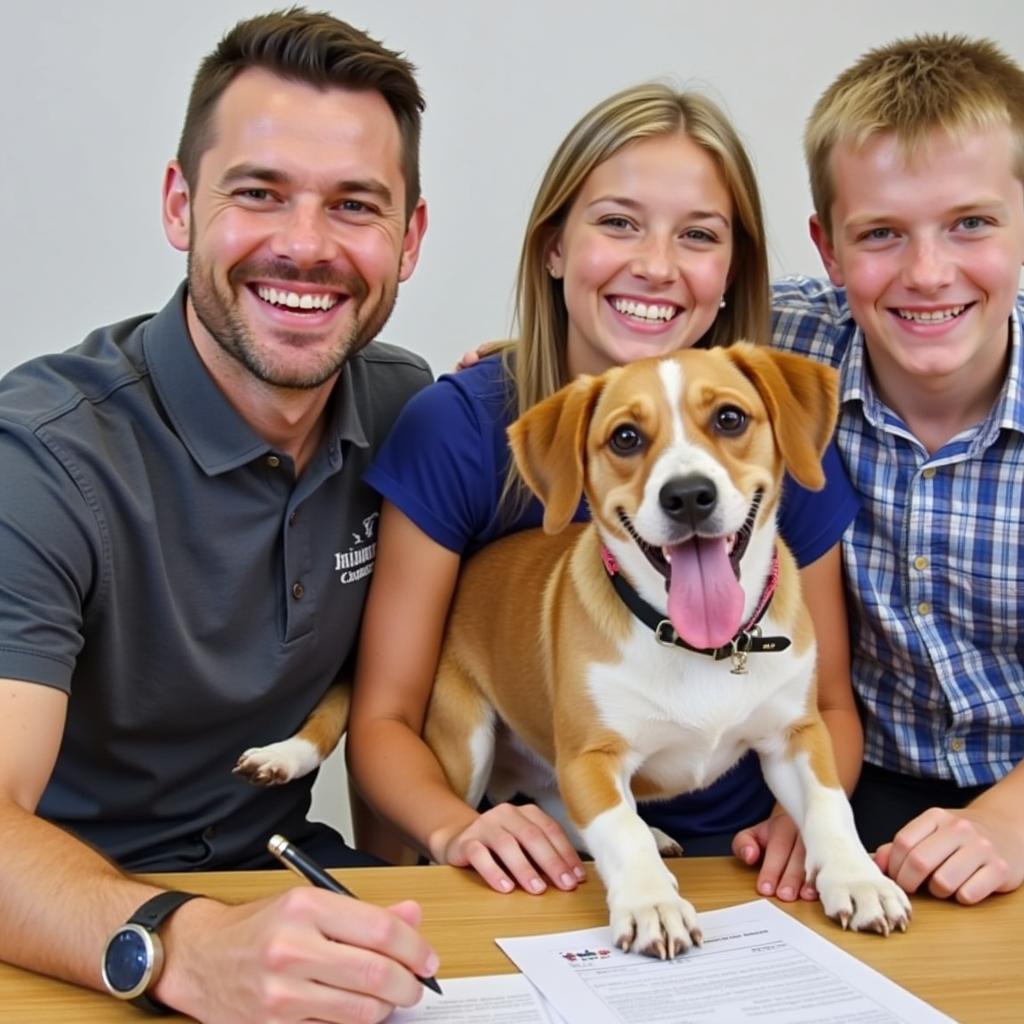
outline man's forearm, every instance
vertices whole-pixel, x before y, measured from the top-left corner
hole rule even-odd
[[[110,934],[146,900],[160,890],[125,877],[112,863],[68,833],[6,800],[0,803],[0,902],[0,959],[25,968],[95,988],[102,988],[100,966],[102,951]]]

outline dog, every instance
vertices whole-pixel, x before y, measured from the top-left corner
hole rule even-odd
[[[784,473],[811,490],[824,485],[821,458],[835,425],[837,384],[835,370],[802,357],[743,342],[724,348],[692,349],[579,378],[523,414],[508,431],[521,478],[544,506],[543,529],[507,536],[471,558],[460,575],[423,732],[454,790],[471,805],[524,793],[560,822],[579,849],[590,853],[605,885],[613,939],[620,948],[669,959],[702,941],[697,915],[661,858],[683,852],[671,838],[641,821],[636,804],[707,787],[751,749],[757,751],[769,788],[801,829],[807,868],[827,915],[849,928],[887,934],[908,927],[911,905],[900,887],[884,876],[860,843],[834,764],[829,735],[817,709],[814,636],[794,560],[776,533],[775,520]],[[570,524],[583,496],[590,507],[590,523]]]

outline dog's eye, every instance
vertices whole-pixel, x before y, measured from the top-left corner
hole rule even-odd
[[[736,435],[742,432],[746,427],[748,420],[747,414],[741,409],[732,405],[723,405],[715,411],[713,422],[716,431],[725,435]]]
[[[618,427],[614,430],[610,438],[610,446],[615,453],[622,455],[634,454],[643,448],[644,441],[643,436],[635,426],[627,424]]]

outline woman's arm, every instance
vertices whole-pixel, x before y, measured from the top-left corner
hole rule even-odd
[[[380,519],[376,565],[364,615],[347,744],[347,761],[353,780],[375,814],[396,826],[415,846],[436,861],[475,868],[497,891],[509,891],[517,884],[534,893],[545,889],[542,873],[561,888],[573,889],[583,873],[579,859],[560,826],[536,807],[503,804],[481,815],[451,791],[440,765],[421,737],[448,613],[460,566],[460,556],[434,541],[397,508],[385,500]]]
[[[830,550],[800,571],[803,597],[813,620],[817,645],[818,707],[831,737],[839,778],[847,794],[851,793],[858,779],[862,763],[863,734],[851,684],[849,640],[841,561],[841,543],[837,542]],[[816,891],[805,882],[803,846],[793,820],[778,807],[771,818],[738,833],[733,842],[734,854],[749,865],[762,861],[756,883],[757,891],[764,895],[776,895],[782,900],[816,899]]]

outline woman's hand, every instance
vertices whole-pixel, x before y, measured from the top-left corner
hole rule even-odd
[[[579,857],[561,826],[535,804],[517,805],[502,803],[477,816],[470,825],[453,834],[440,833],[429,843],[434,860],[456,866],[474,868],[494,890],[508,893],[518,886],[528,892],[538,894],[546,890],[547,884],[543,876],[560,889],[570,891],[586,878],[586,872]]]

